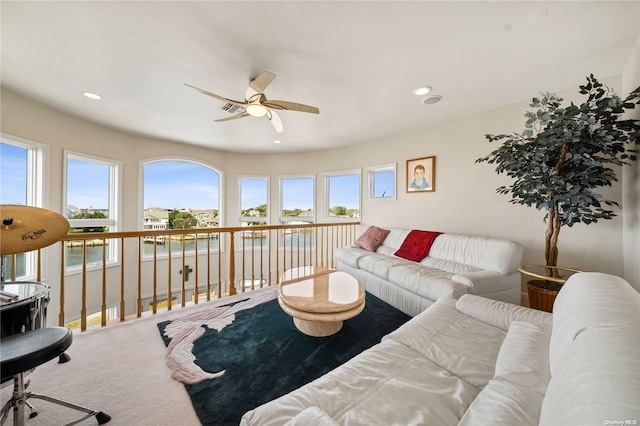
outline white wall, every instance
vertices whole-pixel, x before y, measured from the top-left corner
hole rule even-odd
[[[624,241],[624,278],[640,292],[640,160],[635,162],[634,167],[625,167],[623,171],[623,195],[624,225],[623,229]],[[640,36],[623,74],[623,93],[629,93],[640,86]],[[640,106],[629,115],[636,119],[640,119]]]
[[[62,174],[63,150],[67,149],[121,161],[125,183],[123,197],[124,211],[121,230],[137,230],[140,218],[139,165],[141,161],[157,157],[195,158],[224,171],[224,226],[236,226],[238,213],[237,180],[238,175],[271,175],[272,205],[271,217],[277,218],[278,176],[315,173],[318,181],[317,199],[321,199],[323,191],[322,173],[387,164],[395,161],[398,166],[397,201],[371,201],[366,199],[366,176],[363,175],[362,227],[372,224],[389,227],[415,228],[513,239],[525,245],[525,263],[542,263],[545,226],[543,222],[544,213],[534,209],[509,204],[509,197],[494,193],[497,187],[510,183],[509,179],[494,172],[494,167],[485,163],[476,164],[475,160],[486,155],[498,145],[487,142],[483,134],[522,131],[528,101],[441,124],[396,135],[345,148],[317,152],[282,155],[251,155],[230,153],[131,135],[77,119],[2,88],[2,132],[50,145],[50,155],[47,208],[62,212]],[[562,229],[559,242],[559,264],[586,270],[606,272],[622,276],[624,272],[623,254],[622,217],[587,226],[581,224]],[[406,194],[404,186],[406,159],[436,155],[436,192]],[[622,185],[618,184],[605,192],[607,196],[618,202],[622,201]],[[579,99],[577,87],[560,94],[567,99]],[[603,81],[618,90],[621,85],[620,77]],[[47,275],[55,283],[58,271],[53,266]]]

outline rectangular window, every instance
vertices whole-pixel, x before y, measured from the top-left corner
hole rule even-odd
[[[45,160],[46,146],[25,139],[3,134],[0,143],[0,204],[14,204],[38,207],[43,207],[43,181]],[[35,252],[15,254],[15,262],[16,266],[15,275],[17,280],[27,280],[36,278],[36,267],[37,258]],[[13,274],[11,257],[6,257],[4,280],[10,280]],[[41,253],[46,257],[46,252]]]
[[[65,170],[65,214],[71,225],[70,233],[86,233],[113,232],[118,230],[118,214],[119,174],[120,167],[119,163],[109,160],[72,153],[65,153],[66,157]],[[106,259],[107,263],[116,261],[117,254],[115,240],[87,240],[87,257],[86,262],[88,266],[101,264],[103,259],[103,253],[106,249]],[[67,268],[76,268],[82,266],[83,256],[83,246],[80,240],[67,243]]]
[[[315,177],[311,176],[302,176],[298,177],[280,177],[280,201],[281,199],[280,211],[281,215],[280,220],[281,223],[315,223],[315,211],[314,207],[315,197]]]
[[[240,218],[239,220],[241,225],[265,225],[269,223],[269,212],[268,199],[269,179],[266,177],[241,177],[239,181],[240,207]]]
[[[382,199],[395,200],[396,176],[396,163],[394,163],[385,165],[375,166],[367,168],[368,182],[368,197],[371,199]]]
[[[352,219],[360,217],[360,182],[361,170],[353,170],[351,171],[337,172],[325,174],[326,198],[325,206],[327,206],[326,217],[332,219]]]

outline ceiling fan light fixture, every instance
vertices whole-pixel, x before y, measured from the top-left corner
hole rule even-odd
[[[262,105],[258,104],[250,104],[245,107],[247,113],[252,116],[257,117],[261,117],[266,115],[267,111],[266,107]]]
[[[417,96],[421,96],[431,92],[432,88],[428,86],[421,86],[423,87],[416,88],[413,92],[413,94]]]
[[[93,100],[100,100],[103,98],[99,95],[91,92],[83,92],[82,94],[86,97]]]

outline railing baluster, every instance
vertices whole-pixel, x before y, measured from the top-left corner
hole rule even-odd
[[[229,282],[228,295],[230,296],[238,294],[235,287],[235,256],[234,231],[229,232]]]
[[[65,263],[67,242],[63,241],[61,243],[60,270],[60,290],[59,294],[60,300],[60,304],[58,322],[58,326],[64,326],[65,324],[65,273],[66,267]]]
[[[194,290],[194,303],[198,305],[199,297],[198,277],[199,269],[199,256],[198,247],[199,239],[199,235],[197,232],[195,235],[194,233],[195,241],[195,267]]]
[[[123,236],[120,239],[120,281],[121,285],[120,292],[120,320],[122,323],[125,319],[125,284],[125,241]]]
[[[181,282],[181,306],[185,308],[186,291],[185,287],[187,270],[186,272],[186,260],[185,251],[186,253],[185,242],[186,242],[185,235],[182,235],[181,241],[182,243],[182,259]],[[197,248],[196,250],[196,258],[197,256]]]
[[[83,240],[82,243],[82,280],[81,287],[82,285],[81,294],[81,331],[86,331],[86,297],[87,291],[86,287],[87,273],[87,261],[86,244],[86,240]]]
[[[107,321],[107,306],[106,302],[107,296],[107,285],[106,266],[106,262],[107,240],[103,238],[102,241],[102,294],[101,317],[101,326],[105,328]]]
[[[143,256],[142,251],[143,237],[138,237],[138,259],[137,290],[136,313],[136,317],[140,318],[142,314],[142,258]],[[155,252],[154,254],[154,272],[155,270]],[[154,277],[154,283],[155,281],[155,275]]]

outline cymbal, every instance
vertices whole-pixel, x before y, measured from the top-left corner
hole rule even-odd
[[[0,255],[7,255],[27,252],[48,246],[56,242],[68,233],[70,226],[68,221],[58,213],[45,209],[36,207],[19,205],[6,205],[0,205],[0,217],[2,221],[0,228]]]

